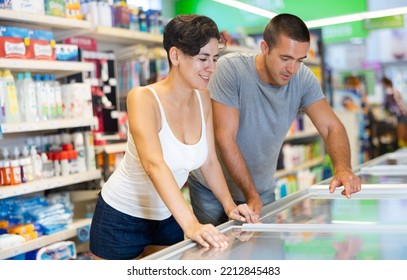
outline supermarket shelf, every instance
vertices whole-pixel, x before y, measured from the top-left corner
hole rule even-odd
[[[44,60],[26,59],[18,59],[4,58],[0,58],[0,68],[5,69],[9,69],[12,71],[30,71],[38,73],[54,73],[57,78],[77,73],[88,71],[92,71],[94,67],[94,64],[89,62],[55,61]]]
[[[243,53],[254,53],[259,52],[259,50],[245,46],[235,45],[231,45],[229,46],[228,46],[224,49],[220,50],[221,54],[232,53],[238,52],[238,53],[242,52]]]
[[[0,187],[0,199],[37,192],[56,188],[89,181],[99,179],[101,178],[101,170],[94,170],[81,173],[64,176],[60,176],[54,177],[47,179],[39,180],[13,186],[6,186]]]
[[[25,122],[13,124],[1,124],[1,130],[3,134],[8,133],[18,133],[34,131],[52,130],[57,129],[79,127],[95,126],[99,123],[96,117],[86,118],[66,119],[54,120],[38,122]]]
[[[103,146],[95,146],[95,152],[98,154],[103,153],[103,152],[107,154],[116,153],[125,152],[125,151],[127,144],[126,142],[123,143],[107,144]]]
[[[150,44],[162,44],[163,37],[159,34],[155,34],[151,33],[134,31],[122,28],[108,27],[98,26],[93,29],[94,30],[87,35],[94,38],[99,42],[124,44],[127,45],[131,45],[139,43]]]
[[[309,57],[305,59],[304,58],[304,63],[310,65],[314,65],[321,66],[321,58],[319,57]]]
[[[53,16],[45,15],[41,15],[33,13],[24,12],[9,10],[0,9],[0,19],[6,21],[13,22],[26,23],[32,25],[39,25],[52,28],[67,29],[77,28],[78,29],[90,29],[92,25],[89,21],[73,19],[62,17]]]
[[[277,170],[274,177],[275,179],[283,177],[297,172],[303,169],[309,168],[323,163],[324,159],[323,157],[319,157],[314,159],[313,159],[305,163],[290,169],[287,169]]]
[[[43,27],[47,27],[54,30],[56,40],[60,40],[67,37],[74,36],[87,36],[95,38],[99,42],[112,43],[128,45],[132,45],[136,43],[153,44],[162,44],[163,39],[161,34],[156,34],[144,32],[140,32],[122,28],[98,26],[93,25],[92,23],[85,20],[80,20],[54,16],[33,14],[35,13],[18,12],[9,10],[0,10],[0,19],[5,21],[30,25],[37,25]]]
[[[285,141],[289,141],[296,140],[313,137],[319,136],[319,134],[317,130],[309,130],[311,131],[306,131],[296,132],[292,134],[288,134],[285,139]]]
[[[66,240],[75,237],[78,229],[85,226],[90,225],[92,219],[81,219],[76,221],[69,225],[67,229],[60,231],[50,235],[45,235],[35,239],[31,240],[25,242],[0,251],[0,259],[4,260],[18,255],[24,253],[32,251],[54,243],[60,241]]]

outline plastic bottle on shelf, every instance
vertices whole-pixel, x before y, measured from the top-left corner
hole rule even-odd
[[[53,86],[54,90],[55,97],[56,113],[56,118],[61,118],[63,117],[62,96],[62,92],[61,85],[59,81],[55,79],[55,75],[51,74],[50,77],[51,82],[51,86]]]
[[[61,176],[66,176],[70,174],[69,154],[69,152],[67,151],[61,151],[60,154],[60,160],[61,172]]]
[[[6,122],[5,107],[5,101],[6,95],[3,76],[3,72],[4,71],[0,70],[0,124]]]
[[[129,8],[126,1],[122,0],[114,0],[113,8],[114,10],[115,26],[121,28],[129,29]]]
[[[30,158],[33,169],[34,176],[34,180],[38,180],[42,179],[42,161],[41,157],[37,152],[37,150],[35,146],[31,146],[30,149]]]
[[[27,121],[26,120],[25,116],[24,99],[24,90],[23,85],[24,73],[20,72],[19,74],[18,72],[15,81],[15,85],[17,96],[20,112],[20,120],[23,122]]]
[[[14,147],[13,152],[13,159],[11,162],[13,169],[12,168],[15,184],[24,183],[28,182],[27,181],[27,180],[24,173],[23,174],[22,160],[21,162],[20,152],[18,148],[19,147]]]
[[[100,20],[99,15],[98,7],[99,5],[98,1],[94,0],[89,0],[87,4],[86,8],[87,14],[87,20],[91,22],[95,25],[100,25],[102,20]]]
[[[0,186],[5,186],[10,185],[10,179],[8,174],[6,168],[10,167],[5,165],[9,164],[8,160],[3,158],[0,161],[0,178],[1,176]]]
[[[0,159],[0,187],[3,186],[4,182],[3,184],[3,174],[4,164],[2,159]]]
[[[77,152],[78,156],[77,157],[78,171],[79,173],[84,172],[86,172],[87,169],[86,164],[86,151],[84,137],[82,133],[78,130],[74,130],[76,131],[72,134],[72,140],[74,148]]]
[[[98,2],[98,18],[100,19],[104,19],[99,22],[99,25],[103,26],[112,27],[113,25],[113,11],[111,6],[108,2],[107,0],[102,0]]]
[[[52,160],[54,167],[54,175],[57,176],[61,176],[62,172],[61,167],[61,162],[60,152],[58,151],[55,151],[50,153],[50,159]]]
[[[44,83],[40,74],[35,74],[34,77],[35,90],[37,99],[37,109],[38,117],[40,121],[43,121],[48,119],[50,115],[48,101],[46,94]]]
[[[7,186],[11,185],[11,180],[10,176],[11,172],[10,165],[10,161],[8,157],[9,155],[9,153],[7,148],[3,148],[2,151],[3,165],[2,172],[2,176],[3,186]]]
[[[30,153],[27,146],[24,146],[22,151],[22,155],[21,160],[20,159],[22,169],[22,173],[26,179],[27,182],[30,182],[34,180],[34,171],[32,163],[30,159]]]
[[[47,99],[48,112],[49,114],[48,118],[51,119],[55,119],[57,115],[56,101],[54,87],[53,88],[53,83],[50,78],[50,74],[46,74],[42,76],[42,79],[44,83],[45,91],[46,94],[45,95]]]
[[[42,177],[45,178],[50,178],[54,176],[55,175],[54,170],[54,166],[53,162],[49,159],[46,153],[42,153],[41,155],[42,167]]]
[[[10,177],[11,185],[17,185],[22,183],[23,182],[22,178],[20,162],[19,157],[19,151],[17,147],[15,147],[13,152],[14,156],[14,158],[10,160]]]
[[[10,70],[6,69],[3,73],[3,79],[5,91],[5,108],[6,122],[9,123],[17,123],[21,121],[19,103],[17,94],[16,89],[15,81],[13,75],[12,75]]]
[[[38,113],[37,99],[36,95],[35,84],[31,76],[31,72],[25,72],[24,75],[22,86],[23,92],[22,90],[23,107],[22,107],[24,112],[23,113],[25,116],[25,121],[30,122],[35,122],[39,120]]]
[[[144,7],[139,7],[139,11],[138,15],[139,19],[139,27],[141,32],[148,32],[147,17],[146,13],[143,8]]]
[[[92,132],[88,129],[83,132],[84,142],[85,142],[86,156],[86,166],[88,171],[91,171],[96,170],[96,159],[94,141],[94,136]]]

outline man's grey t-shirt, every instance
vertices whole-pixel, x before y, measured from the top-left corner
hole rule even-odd
[[[302,65],[286,86],[271,86],[260,79],[255,67],[255,60],[256,54],[247,54],[233,53],[220,57],[217,63],[217,69],[211,79],[208,87],[213,100],[228,106],[239,109],[239,126],[237,136],[237,142],[251,175],[255,185],[260,195],[274,192],[274,176],[281,147],[288,131],[293,121],[299,112],[315,102],[324,98],[323,92],[317,79],[308,67]],[[233,180],[221,162],[229,188],[234,199],[238,201],[245,201],[245,197]],[[191,173],[201,184],[207,186],[203,177],[198,169]]]

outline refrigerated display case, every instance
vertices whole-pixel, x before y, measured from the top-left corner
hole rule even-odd
[[[354,194],[350,200],[340,194],[341,190],[336,190],[334,194],[329,193],[329,179],[322,182],[278,200],[264,207],[261,216],[261,224],[241,224],[234,221],[230,221],[217,227],[229,238],[229,244],[227,248],[203,248],[190,240],[186,240],[149,256],[143,259],[182,260],[243,260],[329,260],[333,259],[386,260],[407,260],[407,197],[407,174],[404,170],[407,157],[407,152],[401,150],[394,153],[385,155],[371,162],[366,163],[354,172],[362,178],[362,191]],[[393,168],[390,175],[372,173],[371,169],[389,171],[389,158]]]

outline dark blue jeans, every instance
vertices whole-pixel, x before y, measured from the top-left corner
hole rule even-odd
[[[101,258],[111,260],[128,260],[133,259],[140,255],[146,246],[153,245],[169,246],[184,240],[184,233],[178,224],[172,216],[162,221],[156,220],[151,220],[130,216],[115,209],[108,205],[99,193],[99,196],[92,220],[90,234],[90,251],[95,255]]]

